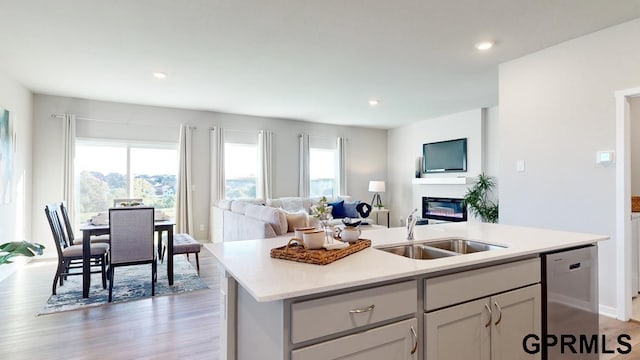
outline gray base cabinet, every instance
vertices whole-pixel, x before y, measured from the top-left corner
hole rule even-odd
[[[416,360],[418,355],[417,321],[415,318],[379,327],[363,332],[291,351],[291,360],[322,360],[333,359],[356,360],[387,360],[394,359],[403,360],[407,359]]]
[[[528,334],[541,334],[541,301],[540,284],[531,286],[464,303],[425,314],[425,360],[455,360],[462,359],[471,360],[475,359],[482,360],[540,359],[540,354],[532,355],[527,354],[523,351],[522,342],[524,337]]]
[[[489,303],[489,299],[485,298],[425,314],[425,338],[424,347],[426,360],[457,360],[461,359],[470,360],[490,360],[490,344],[491,329],[485,325],[491,320],[484,305]]]
[[[332,359],[355,360],[475,360],[540,359],[538,355],[529,356],[522,348],[522,340],[526,334],[541,334],[540,258],[527,259],[430,277],[422,276],[400,279],[394,282],[270,302],[258,302],[229,276],[223,284],[223,316],[222,349],[229,360],[323,360]]]

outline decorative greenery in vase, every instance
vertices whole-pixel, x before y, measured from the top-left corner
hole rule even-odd
[[[322,196],[315,207],[314,208],[313,212],[313,216],[317,218],[321,221],[327,221],[329,218],[330,213],[327,205],[328,201],[326,197]]]
[[[11,258],[17,256],[21,256],[32,257],[36,255],[42,255],[44,247],[43,245],[36,243],[32,243],[25,241],[19,242],[11,242],[5,243],[0,245],[0,265],[5,264],[12,263]]]
[[[471,213],[475,216],[479,217],[483,222],[496,223],[498,222],[499,212],[498,202],[495,203],[489,199],[489,195],[495,186],[495,178],[482,173],[478,176],[476,184],[473,187],[468,189],[463,199]]]
[[[325,238],[325,242],[332,242],[332,237],[328,233],[328,221],[330,218],[331,213],[330,206],[327,205],[328,201],[326,197],[322,196],[321,198],[315,206],[313,212],[313,216],[319,219],[321,223],[324,232]]]

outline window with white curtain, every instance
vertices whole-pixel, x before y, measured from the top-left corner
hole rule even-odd
[[[113,199],[122,198],[142,198],[145,205],[153,206],[162,210],[172,216],[175,212],[176,190],[176,185],[178,166],[178,154],[177,143],[140,143],[134,142],[79,139],[76,142],[75,160],[74,165],[75,169],[76,221],[83,222],[98,212],[107,211],[113,204]]]
[[[247,132],[224,129],[224,164],[225,186],[225,199],[256,198],[256,191],[258,180],[258,138],[256,132]]]
[[[324,196],[331,197],[338,196],[338,186],[340,178],[338,162],[338,155],[336,138],[326,137],[319,137],[309,136],[309,196],[314,197]]]

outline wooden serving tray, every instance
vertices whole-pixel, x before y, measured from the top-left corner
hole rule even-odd
[[[360,239],[354,243],[350,243],[348,247],[343,249],[327,250],[323,248],[315,250],[306,249],[299,239],[292,238],[287,245],[271,249],[270,254],[271,258],[275,258],[320,265],[325,265],[371,246],[371,240],[365,239]]]

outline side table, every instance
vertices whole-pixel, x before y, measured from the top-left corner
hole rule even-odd
[[[374,215],[375,213],[376,220],[376,224],[380,225],[379,224],[379,215],[382,214],[386,214],[387,220],[387,226],[389,229],[390,225],[390,210],[385,208],[376,208],[374,207],[371,211],[371,215]]]

